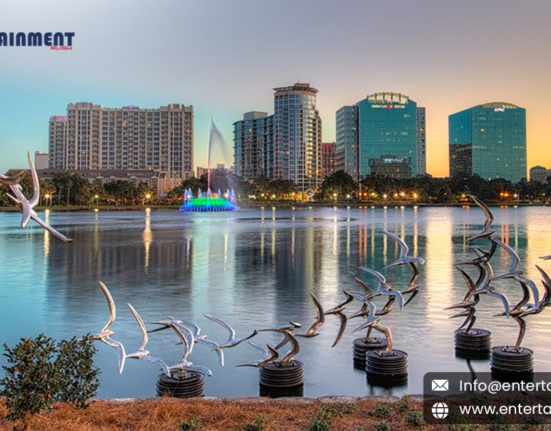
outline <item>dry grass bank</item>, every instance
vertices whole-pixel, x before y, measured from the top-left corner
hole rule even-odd
[[[55,405],[52,411],[31,417],[28,422],[28,429],[35,431],[101,431],[105,430],[160,431],[179,431],[181,422],[201,424],[202,428],[189,428],[205,430],[238,430],[251,431],[310,430],[313,424],[320,423],[322,419],[330,426],[330,430],[376,430],[378,424],[385,420],[390,430],[417,429],[405,421],[405,412],[399,412],[396,400],[384,402],[367,398],[342,401],[299,399],[289,399],[273,400],[264,398],[232,399],[185,399],[157,398],[129,402],[107,401],[97,401],[85,410],[75,409],[63,404]],[[0,430],[13,430],[13,423],[2,419],[0,423]],[[410,409],[420,411],[420,402],[409,401]],[[6,411],[2,401],[0,405],[0,416],[4,418]],[[381,410],[376,410],[376,406],[387,405],[389,411]]]
[[[484,430],[488,429],[509,430],[542,429],[541,427],[511,427],[502,425],[497,428],[482,426],[442,426],[426,425],[422,420],[420,400],[408,398],[384,398],[366,397],[353,399],[304,399],[300,398],[275,400],[263,398],[229,399],[191,399],[187,400],[166,398],[139,400],[129,402],[113,401],[96,401],[87,409],[81,410],[60,404],[55,406],[52,411],[31,417],[28,422],[28,429],[34,431],[102,431],[106,430],[151,431],[179,431],[182,420],[189,426],[185,430],[262,431],[342,431],[449,430]],[[13,430],[13,424],[3,418],[0,422],[0,430]],[[0,401],[0,417],[4,417],[6,413],[4,405]]]

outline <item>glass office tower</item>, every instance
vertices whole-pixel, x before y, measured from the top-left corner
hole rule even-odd
[[[477,174],[486,179],[502,178],[513,182],[517,182],[526,177],[527,168],[526,137],[526,109],[507,103],[498,102],[479,105],[449,116],[449,154],[450,176],[466,176]]]
[[[370,174],[375,174],[398,178],[410,178],[424,172],[425,141],[424,136],[424,107],[422,112],[418,111],[417,104],[407,96],[397,93],[386,92],[371,94],[365,99],[357,103],[359,159],[359,174],[360,178]],[[419,140],[421,136],[423,148],[419,149]],[[424,157],[420,164],[419,157]],[[423,133],[418,133],[421,127]]]

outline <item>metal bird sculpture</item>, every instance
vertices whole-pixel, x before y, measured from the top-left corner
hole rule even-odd
[[[484,222],[483,228],[480,232],[466,239],[467,243],[473,240],[481,238],[486,238],[492,235],[495,231],[490,229],[491,225],[494,220],[494,217],[492,213],[489,209],[488,206],[474,196],[472,195],[468,195],[483,211],[486,217],[485,224]]]
[[[5,185],[9,186],[18,184],[25,175],[25,171],[22,171],[12,176],[8,176],[0,174],[0,185]]]
[[[29,201],[23,193],[21,186],[17,183],[8,185],[15,196],[7,193],[7,196],[15,202],[22,214],[21,227],[25,229],[31,219],[35,220],[39,224],[57,238],[64,242],[70,242],[73,240],[68,238],[53,228],[39,217],[33,208],[39,203],[40,194],[39,180],[29,151],[28,158],[33,184],[33,196]]]
[[[505,310],[505,315],[509,318],[509,313],[510,305],[508,300],[506,296],[500,293],[495,291],[495,287],[490,284],[493,279],[494,274],[490,263],[487,261],[483,263],[486,273],[484,280],[482,282],[482,287],[474,292],[477,294],[486,294],[489,296],[497,298],[501,300]]]
[[[170,325],[184,346],[184,351],[179,362],[173,366],[167,367],[171,370],[177,370],[179,378],[185,378],[188,371],[212,376],[211,370],[206,367],[199,365],[195,365],[191,362],[187,360],[193,350],[194,340],[193,335],[190,329],[185,326],[174,323]]]
[[[522,298],[514,307],[509,310],[509,315],[516,321],[519,326],[519,332],[514,346],[514,350],[521,351],[521,344],[526,332],[526,325],[524,318],[528,316],[541,313],[549,304],[551,297],[551,281],[546,272],[536,265],[536,267],[542,276],[543,278],[542,283],[545,290],[543,297],[535,305],[527,303],[530,297],[530,289],[526,283],[521,283],[523,294]],[[506,313],[500,313],[495,316],[502,316]]]
[[[371,296],[372,297],[380,295],[394,296],[398,302],[400,310],[403,306],[403,296],[399,291],[393,290],[392,286],[386,283],[386,278],[380,273],[370,268],[362,267],[358,267],[362,271],[367,272],[377,277],[379,281],[378,290],[374,292]]]
[[[400,265],[408,265],[412,273],[410,281],[406,289],[400,291],[401,294],[411,293],[411,295],[404,304],[405,307],[417,294],[419,286],[416,286],[415,283],[420,275],[416,264],[424,265],[425,261],[422,257],[412,257],[408,256],[409,248],[403,240],[391,232],[383,231],[384,234],[398,243],[401,248],[401,253],[400,258],[390,264],[385,266],[385,269]]]
[[[112,339],[111,336],[115,333],[109,329],[116,317],[116,307],[111,295],[105,284],[99,281],[100,286],[108,302],[110,314],[108,319],[101,329],[99,333],[92,335],[92,339],[97,339],[114,348],[117,350],[118,355],[119,373],[122,373],[124,366],[126,356],[123,344]]]
[[[354,300],[354,296],[345,290],[343,292],[347,298],[347,299],[336,306],[332,308],[325,311],[324,314],[327,315],[334,315],[338,317],[340,321],[340,325],[338,333],[336,339],[331,347],[335,347],[337,345],[345,331],[347,324],[348,318],[343,312],[346,307],[346,305]]]
[[[263,356],[260,360],[252,362],[235,365],[238,367],[248,366],[257,367],[262,367],[267,365],[275,361],[279,356],[278,352],[271,344],[267,344],[268,349],[267,349],[250,341],[248,343],[253,347],[261,352]]]
[[[228,331],[229,335],[228,339],[222,344],[211,341],[203,338],[200,342],[205,345],[209,346],[218,354],[220,361],[221,366],[224,366],[224,362],[223,349],[235,347],[244,341],[248,340],[256,335],[259,332],[255,329],[251,334],[245,337],[240,338],[236,338],[236,333],[234,329],[228,324],[222,320],[212,316],[204,314],[205,317],[223,327]]]
[[[149,351],[145,350],[145,347],[148,341],[148,334],[145,325],[143,321],[137,312],[132,306],[131,304],[127,304],[130,310],[134,316],[142,333],[142,340],[136,352],[131,353],[126,355],[126,359],[131,358],[140,359],[157,364],[165,374],[169,377],[171,376],[169,369],[166,363],[160,359],[155,357],[151,356]]]
[[[301,325],[290,321],[290,325],[280,327],[272,328],[259,329],[258,332],[276,332],[280,333],[284,335],[284,340],[279,344],[282,346],[288,342],[291,344],[291,349],[282,359],[273,362],[279,366],[289,366],[293,365],[294,357],[298,354],[300,350],[300,346],[292,331]],[[276,351],[278,348],[276,346]]]
[[[378,316],[377,313],[375,304],[369,300],[365,300],[366,303],[369,309],[366,320],[360,325],[353,330],[352,333],[368,328],[368,333],[366,336],[366,341],[369,341],[369,335],[372,329],[375,329],[384,334],[387,340],[387,344],[386,353],[391,353],[393,348],[393,343],[392,334],[389,328],[381,325],[379,322],[382,318],[382,316]]]

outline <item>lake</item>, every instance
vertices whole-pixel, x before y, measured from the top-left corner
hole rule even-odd
[[[41,333],[57,339],[98,332],[109,316],[108,304],[97,282],[105,282],[118,306],[113,338],[122,342],[128,352],[136,350],[142,335],[126,304],[131,303],[151,330],[157,326],[147,323],[172,317],[195,321],[213,341],[224,342],[228,332],[202,315],[209,314],[230,323],[241,337],[256,329],[286,325],[289,320],[302,323],[306,330],[315,321],[315,310],[309,292],[313,292],[326,310],[344,300],[343,289],[360,293],[355,276],[376,287],[376,278],[357,269],[362,265],[382,272],[393,287],[405,289],[411,273],[406,266],[383,270],[401,254],[397,244],[381,232],[386,229],[405,239],[411,255],[426,258],[426,264],[420,268],[420,292],[406,308],[396,308],[380,322],[392,330],[395,348],[408,353],[409,374],[406,386],[387,388],[369,385],[364,371],[353,368],[352,341],[365,333],[350,333],[363,320],[352,320],[338,346],[331,348],[340,324],[336,316],[328,316],[317,337],[300,340],[301,350],[296,358],[305,364],[304,396],[389,394],[422,393],[423,374],[434,371],[489,371],[489,360],[468,361],[455,357],[453,334],[462,319],[448,319],[452,312],[443,308],[461,300],[468,289],[453,264],[474,257],[473,246],[464,244],[465,238],[480,230],[486,218],[478,207],[393,207],[383,208],[278,208],[248,209],[226,213],[184,213],[174,210],[50,212],[38,213],[54,227],[75,241],[69,244],[61,243],[32,221],[26,229],[19,228],[21,217],[19,213],[0,213],[0,342],[13,346],[23,337],[33,337]],[[551,261],[543,261],[538,257],[551,254],[551,219],[547,207],[493,207],[495,236],[516,249],[521,259],[521,269],[543,290],[535,263],[551,273]],[[210,368],[214,376],[206,378],[206,395],[227,397],[259,395],[258,369],[234,365],[259,359],[258,351],[245,343],[225,351],[226,367],[220,367],[216,354],[203,345],[195,345],[190,361]],[[97,341],[96,364],[102,369],[99,398],[154,397],[158,367],[145,361],[127,360],[123,374],[118,374],[116,350]],[[528,330],[522,345],[535,351],[535,371],[551,371],[551,309],[526,319]],[[476,327],[491,330],[494,345],[515,344],[518,325],[511,319],[492,316],[502,310],[500,300],[483,295],[477,309]],[[151,334],[147,349],[171,365],[177,363],[183,351],[174,332],[168,330]],[[513,302],[521,296],[520,286],[512,280],[497,280],[494,285]],[[496,275],[509,271],[510,258],[499,248],[491,262]],[[280,335],[263,331],[251,341],[260,344],[279,343]],[[348,305],[347,312],[359,310],[360,302]],[[379,297],[376,302],[381,307],[385,300]],[[482,239],[477,245],[488,247]]]

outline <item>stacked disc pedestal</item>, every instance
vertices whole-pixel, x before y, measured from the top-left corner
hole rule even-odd
[[[455,349],[457,356],[470,359],[487,359],[490,354],[492,340],[490,331],[479,329],[471,329],[468,331],[461,329],[454,332]]]
[[[492,349],[490,364],[492,374],[499,378],[502,377],[508,378],[520,377],[520,378],[531,375],[534,371],[533,356],[533,351],[526,348],[522,348],[516,349],[510,346],[497,346]]]
[[[383,386],[397,386],[407,383],[408,369],[408,357],[407,353],[399,350],[393,350],[392,352],[380,351],[371,351],[367,354],[366,361],[366,368],[368,383]]]
[[[181,377],[177,372],[173,372],[169,378],[165,373],[158,375],[157,384],[157,396],[169,396],[179,398],[205,397],[205,382],[204,378],[201,374],[190,372],[186,373],[185,377]]]
[[[291,364],[283,366],[283,365],[272,363],[260,368],[260,395],[269,397],[298,396],[303,396],[303,390],[304,381],[303,372],[303,363],[295,360]]]
[[[384,350],[388,344],[386,338],[371,337],[368,342],[365,338],[358,338],[353,341],[353,355],[354,367],[360,369],[366,369],[366,357],[369,352],[375,350]]]

